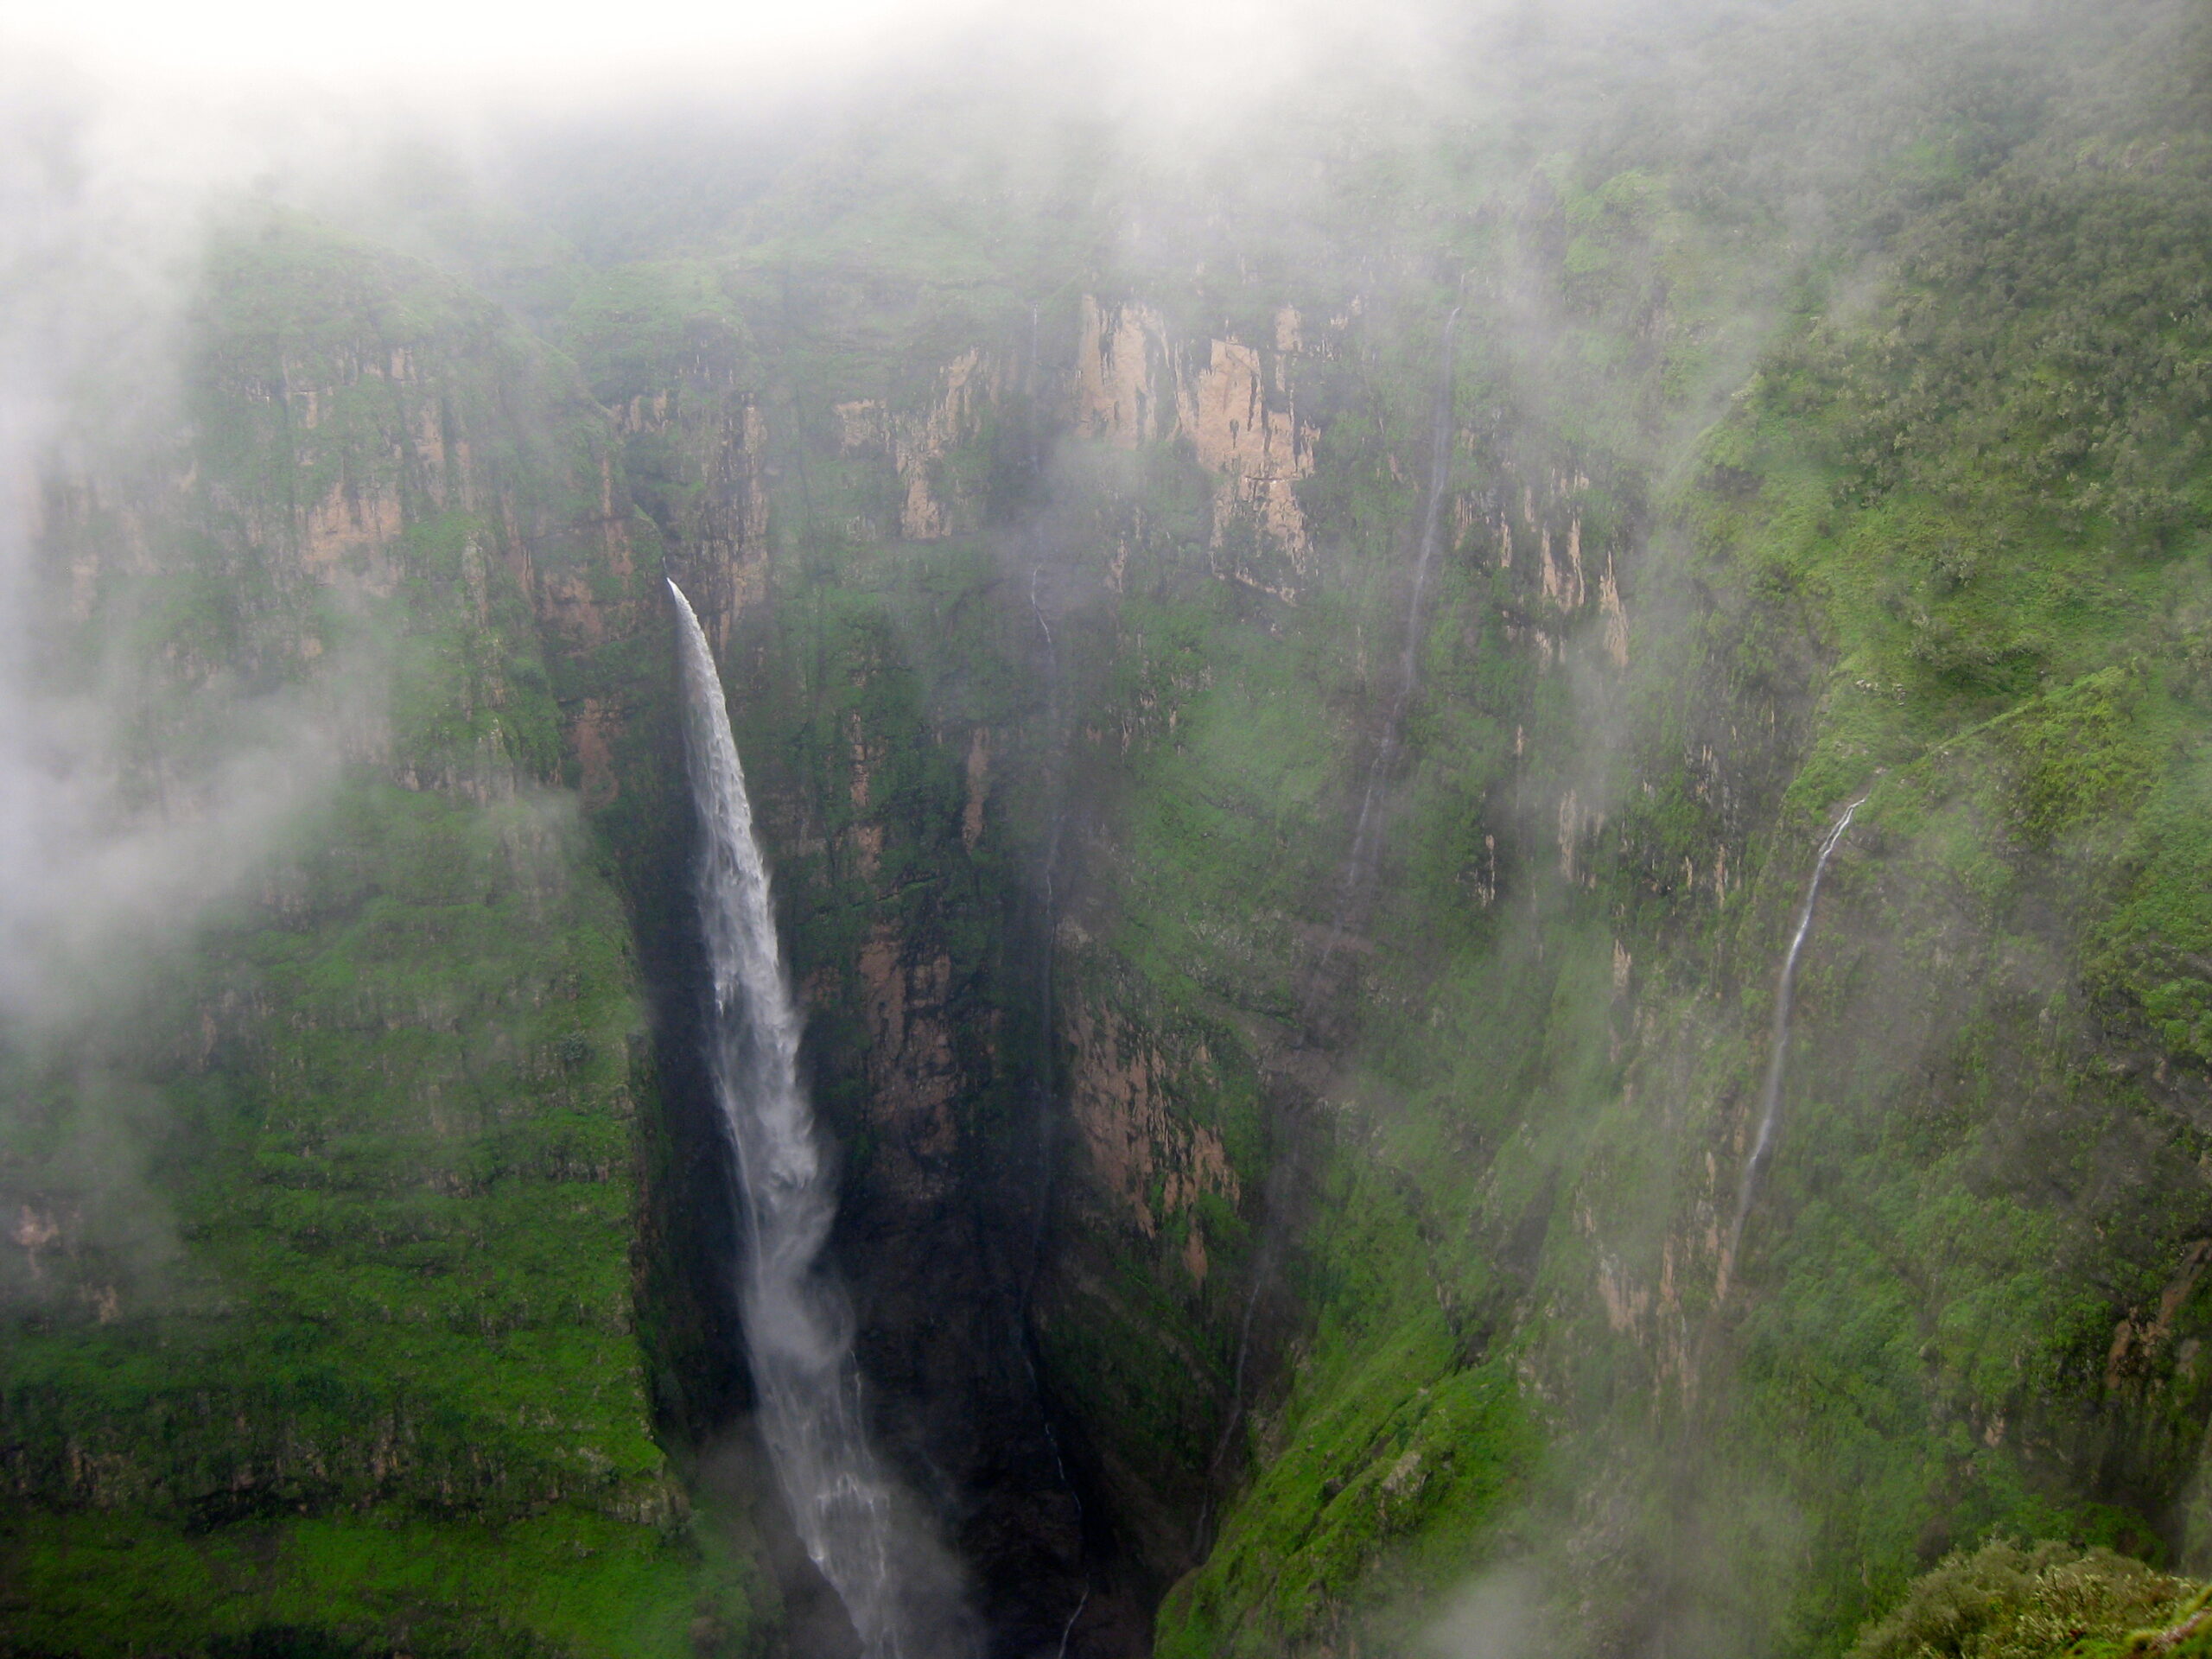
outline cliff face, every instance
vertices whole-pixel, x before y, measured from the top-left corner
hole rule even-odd
[[[632,515],[607,425],[565,367],[443,277],[306,226],[271,219],[219,238],[191,329],[187,429],[140,474],[54,483],[44,549],[74,619],[54,671],[91,676],[123,641],[147,667],[130,683],[130,810],[185,821],[253,763],[295,769],[257,826],[269,852],[149,973],[121,974],[122,994],[4,1039],[18,1099],[3,1157],[11,1230],[4,1401],[10,1636],[29,1651],[144,1652],[292,1628],[366,1648],[404,1639],[424,1651],[687,1649],[695,1623],[747,1624],[743,1580],[705,1579],[654,1424],[641,1336],[639,1229],[661,1111],[630,929],[563,769],[596,794],[591,702],[563,694],[639,624]],[[136,1214],[116,1210],[118,1179],[143,1196]],[[245,758],[210,780],[204,756]]]
[[[1574,1651],[1834,1652],[1925,1562],[1993,1533],[2071,1536],[2200,1566],[2212,1224],[2205,1192],[2204,546],[2202,115],[2150,67],[2187,59],[2184,9],[2150,6],[2068,34],[2069,69],[1995,23],[1969,48],[1895,29],[1925,78],[1827,87],[1836,121],[1888,135],[1841,180],[1820,132],[1796,132],[1760,174],[1719,134],[1772,133],[1795,66],[1858,27],[1831,9],[1705,41],[1689,74],[1730,92],[1699,132],[1630,76],[1538,166],[1471,126],[1431,145],[1357,123],[1242,196],[1132,156],[995,196],[957,183],[975,157],[805,156],[748,200],[743,232],[687,225],[677,168],[663,228],[610,260],[569,262],[522,325],[429,269],[281,219],[228,238],[196,332],[191,431],[137,475],[54,480],[46,548],[78,673],[118,638],[151,644],[139,713],[155,778],[283,692],[337,758],[269,858],[130,1016],[8,1038],[36,1130],[8,1144],[7,1589],[35,1647],[119,1651],[302,1624],[370,1647],[839,1652],[842,1637],[747,1453],[720,1151],[697,1061],[698,980],[660,569],[693,596],[721,658],[804,1010],[810,1082],[842,1163],[837,1235],[879,1444],[938,1524],[1006,1654],[1389,1653],[1516,1621]],[[1854,801],[1806,940],[1777,1096],[1766,1095],[1778,974],[1823,836]],[[124,1226],[71,1124],[133,1124],[148,1215]],[[1569,52],[1513,93],[1532,132],[1588,67]],[[135,1624],[102,1624],[84,1586],[125,1586]]]
[[[1410,1643],[1452,1585],[1531,1554],[1561,1577],[1510,1580],[1587,1646],[1827,1650],[1946,1545],[2012,1528],[2185,1552],[2199,1412],[2185,1363],[2196,1205],[2186,1065],[2140,1022],[2191,994],[2115,978],[2105,934],[2171,845],[2151,804],[2190,785],[2170,740],[2197,718],[2137,669],[2191,518],[2148,539],[2026,469],[1963,476],[1929,433],[1967,422],[1995,454],[2027,453],[2027,385],[2083,373],[2056,322],[1966,340],[1966,317],[2067,315],[2093,276],[1986,265],[2030,238],[1987,217],[2003,198],[2070,226],[2094,194],[2066,157],[2158,142],[2087,135],[2107,111],[1976,163],[1864,235],[1870,267],[1771,311],[1762,260],[1702,213],[1701,160],[1643,152],[1492,179],[1446,232],[1379,235],[1357,268],[1275,269],[1226,229],[1193,260],[1087,270],[1039,315],[941,325],[906,371],[829,398],[925,419],[937,368],[974,349],[1030,402],[972,440],[979,474],[1048,454],[1046,489],[1009,481],[982,530],[1033,676],[1028,732],[992,721],[989,800],[1050,871],[1055,1138],[1031,1330],[1074,1465],[1153,1575],[1182,1573],[1156,1630],[1163,1651],[1327,1652]],[[1761,1117],[1774,981],[1824,830],[1870,789],[1827,885],[1799,986],[1777,1157],[1734,1223]],[[1417,611],[1411,582],[1431,474],[1435,357],[1459,303],[1439,556]],[[2108,223],[2153,270],[2183,232],[2143,194]],[[2169,392],[2098,380],[2076,392],[2172,433]],[[1351,855],[1365,810],[1382,824],[1371,889],[1353,892]],[[2185,497],[2177,448],[2145,495]],[[2193,278],[2150,278],[2178,318]],[[846,512],[861,547],[893,518]],[[1397,703],[1409,613],[1415,690]],[[896,499],[887,451],[868,488]]]

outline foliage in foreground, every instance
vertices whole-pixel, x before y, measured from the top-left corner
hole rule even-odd
[[[2083,1550],[2054,1541],[2031,1545],[1997,1539],[1974,1551],[1956,1550],[1913,1584],[1900,1606],[1862,1632],[1850,1659],[2035,1659],[2212,1652],[2212,1634],[2202,1618],[2212,1591],[2099,1547]]]

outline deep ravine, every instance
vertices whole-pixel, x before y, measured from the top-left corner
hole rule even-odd
[[[847,1609],[867,1659],[948,1659],[976,1648],[972,1619],[954,1595],[926,1574],[923,1520],[902,1497],[870,1445],[849,1301],[822,1259],[836,1211],[835,1192],[810,1103],[798,1076],[799,1028],[777,938],[769,884],[717,671],[696,613],[671,579],[683,678],[685,746],[702,834],[696,884],[711,976],[710,1067],[732,1149],[741,1224],[739,1300],[763,1439],[803,1544]]]

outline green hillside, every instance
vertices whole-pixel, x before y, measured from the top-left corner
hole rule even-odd
[[[1120,61],[1073,75],[1043,31],[870,69],[772,116],[673,99],[649,121],[582,114],[493,132],[474,156],[276,200],[224,198],[195,257],[162,438],[122,458],[51,454],[36,548],[39,685],[107,711],[129,810],[171,827],[246,787],[238,757],[283,757],[240,873],[157,944],[0,1026],[0,1625],[6,1654],[847,1654],[853,1643],[759,1456],[731,1285],[737,1230],[701,1053],[702,982],[664,569],[691,595],[721,662],[806,1030],[804,1069],[840,1173],[832,1263],[850,1294],[871,1431],[992,1630],[993,1656],[2044,1656],[2194,1652],[2212,1542],[2202,1464],[2212,1398],[2212,21],[2186,0],[1955,8],[1805,0],[1638,13],[1527,8],[1271,78],[1223,73],[1202,112]],[[1757,1165],[1783,969],[1824,836],[1854,803],[1803,936],[1768,1160]]]

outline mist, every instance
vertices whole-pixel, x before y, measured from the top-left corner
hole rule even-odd
[[[299,1320],[341,1358],[275,1367],[268,1424],[158,1478],[143,1450],[41,1452],[84,1514],[169,1492],[191,1516],[409,1516],[410,1527],[660,1526],[665,1628],[704,1653],[792,1630],[795,1654],[901,1651],[747,1460],[770,1423],[741,1341],[744,1208],[733,1205],[697,916],[663,575],[689,595],[760,827],[748,928],[781,986],[782,1090],[825,1147],[791,1283],[823,1292],[849,1464],[899,1498],[853,1549],[911,1553],[992,1655],[1375,1651],[1459,1656],[1832,1653],[1946,1550],[2027,1526],[2152,1555],[2181,1536],[2182,1456],[2131,1416],[2194,1389],[2195,1208],[2124,1221],[2123,1178],[2183,1184],[2198,1128],[2185,926],[2141,893],[2186,863],[2198,626],[2187,414],[2121,417],[2062,462],[1977,404],[1966,317],[2067,236],[2002,227],[2010,203],[2183,201],[2203,37],[2177,5],[1729,0],[1216,4],[443,7],[408,2],[364,21],[272,5],[13,7],[0,26],[0,1108],[1,1310],[124,1339],[161,1319]],[[382,1326],[497,1343],[571,1317],[617,1404],[568,1451],[520,1405],[505,1451],[338,1389]],[[1944,1205],[2077,1287],[2063,1353],[1973,1348],[2029,1303],[2025,1268],[1941,1255]],[[1804,1447],[1910,1419],[1911,1366],[1925,1370],[1930,1473],[1827,1471]],[[2079,314],[2192,320],[2186,233]],[[397,1269],[313,1267],[348,1231],[472,1287],[416,1311]],[[2123,1078],[2092,1154],[2050,1128],[2081,1077]],[[474,1357],[393,1375],[467,1422]],[[2077,801],[2054,755],[2107,738],[2117,754]],[[1986,957],[1993,1013],[1948,968]],[[512,1242],[558,1214],[583,1243]],[[2052,476],[2115,476],[2058,506]]]

